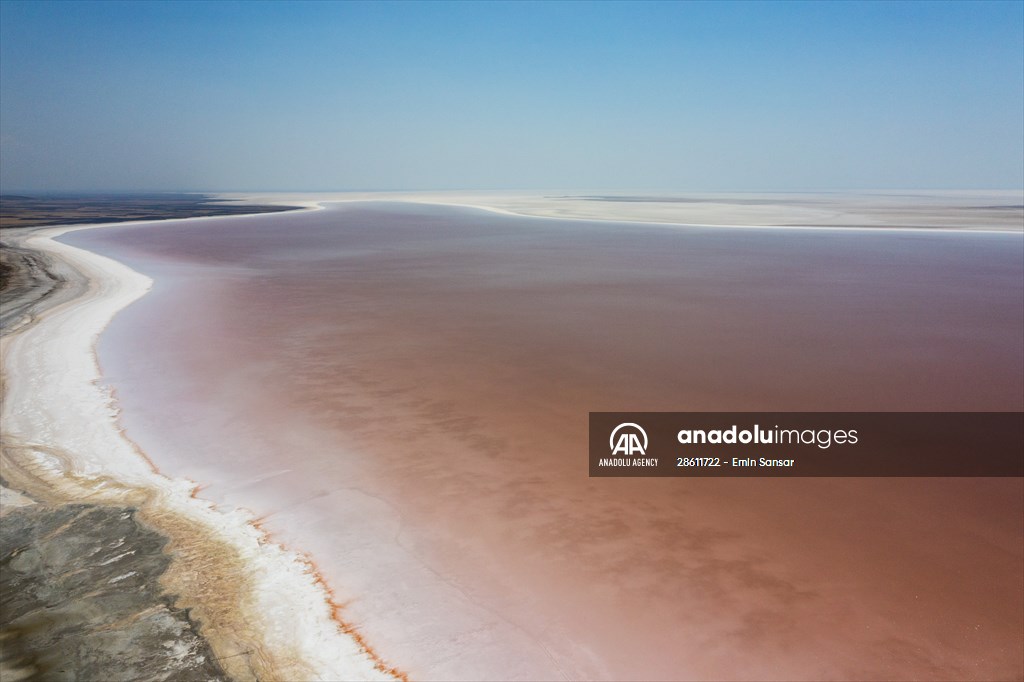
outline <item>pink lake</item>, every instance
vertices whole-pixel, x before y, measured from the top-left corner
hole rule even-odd
[[[387,203],[330,204],[326,210],[104,228],[67,234],[60,241],[112,256],[156,280],[153,291],[120,314],[99,341],[105,379],[118,392],[125,429],[164,473],[196,480],[209,500],[254,511],[277,540],[310,556],[373,648],[415,679],[1020,679],[1024,673],[1024,481],[1020,479],[590,479],[587,474],[587,420],[589,411],[1024,411],[1024,235],[956,232],[697,228],[502,216],[477,209]]]

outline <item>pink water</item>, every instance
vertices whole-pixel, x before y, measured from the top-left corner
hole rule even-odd
[[[204,498],[255,511],[278,540],[310,554],[368,640],[387,660],[420,679],[1019,679],[1024,673],[1024,482],[1020,479],[588,479],[586,413],[605,410],[950,410],[1024,410],[1024,238],[1018,234],[677,228],[501,216],[477,210],[391,204],[348,204],[313,212],[172,222],[77,232],[61,240],[113,256],[157,280],[153,292],[119,315],[99,343],[104,373],[122,401],[124,426],[164,472],[202,482]]]

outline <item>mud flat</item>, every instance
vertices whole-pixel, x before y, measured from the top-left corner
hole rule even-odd
[[[162,551],[167,539],[135,521],[133,509],[91,504],[28,504],[4,509],[0,526],[0,546],[3,552],[3,570],[0,574],[0,590],[4,595],[0,612],[0,669],[5,680],[39,679],[54,680],[227,680],[225,675],[188,612],[174,606],[175,598],[159,584],[171,557]]]
[[[245,511],[222,512],[195,496],[195,483],[162,476],[123,432],[111,391],[102,385],[95,352],[96,339],[117,312],[150,290],[151,280],[110,259],[53,241],[55,237],[79,227],[16,231],[8,236],[4,263],[12,306],[5,309],[2,355],[4,398],[2,416],[3,589],[2,616],[4,677],[127,679],[393,679],[403,676],[369,650],[307,558],[272,542]]]

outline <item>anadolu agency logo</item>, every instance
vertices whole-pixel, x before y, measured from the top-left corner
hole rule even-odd
[[[612,455],[639,456],[645,456],[648,445],[648,437],[643,428],[634,423],[622,423],[612,430],[609,440],[609,444]]]
[[[597,465],[602,467],[657,467],[658,459],[645,457],[649,442],[646,431],[639,425],[631,422],[618,424],[611,432],[609,439],[609,446],[611,457],[601,458]]]

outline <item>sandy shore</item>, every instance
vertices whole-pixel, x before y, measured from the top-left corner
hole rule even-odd
[[[152,282],[119,262],[54,241],[56,237],[81,227],[46,229],[5,236],[15,246],[40,253],[66,284],[29,323],[4,336],[0,345],[4,382],[2,465],[5,483],[34,499],[54,503],[80,502],[138,508],[137,518],[170,539],[165,550],[174,558],[162,580],[165,589],[179,596],[176,606],[190,610],[226,672],[235,680],[256,679],[394,679],[403,675],[378,658],[348,622],[308,558],[271,542],[249,514],[236,510],[226,514],[196,496],[196,483],[163,477],[121,430],[113,395],[104,387],[95,351],[96,339],[116,313],[149,291]]]

